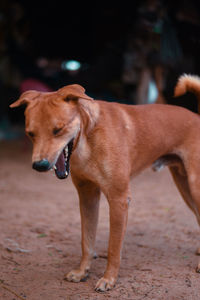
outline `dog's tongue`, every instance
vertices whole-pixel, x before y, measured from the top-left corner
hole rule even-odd
[[[65,175],[66,171],[65,160],[63,151],[62,151],[56,163],[56,169],[57,167],[56,171],[55,171],[58,178],[62,179],[66,178],[66,173]]]

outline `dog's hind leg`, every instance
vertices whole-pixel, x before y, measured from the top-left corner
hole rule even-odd
[[[191,194],[189,185],[187,175],[184,168],[183,164],[178,167],[176,166],[169,167],[171,173],[174,181],[177,187],[185,202],[188,206],[193,212],[197,218],[197,220],[200,226],[200,221],[199,217],[196,213],[196,207],[193,198]]]
[[[88,275],[91,263],[94,256],[94,249],[96,233],[97,226],[98,220],[99,202],[100,196],[100,190],[94,183],[87,181],[79,181],[75,178],[72,177],[75,185],[77,189],[79,195],[79,199],[81,218],[81,226],[82,240],[81,244],[82,248],[82,256],[79,268],[71,271],[66,276],[67,281],[79,282],[85,279]]]
[[[200,171],[197,166],[200,164],[196,163],[195,166],[191,167],[187,166],[187,175],[181,175],[177,168],[175,167],[170,167],[170,170],[172,174],[174,180],[183,198],[187,204],[194,213],[197,219],[197,221],[200,227],[200,181],[198,175]],[[199,274],[200,272],[200,261],[197,266],[196,270]],[[198,248],[196,254],[200,256],[200,248]]]
[[[178,189],[189,208],[194,212],[197,217],[197,221],[199,222],[199,218],[197,214],[196,213],[196,207],[194,203],[194,201],[191,194],[189,185],[186,171],[183,163],[181,159],[176,155],[166,155],[159,158],[153,163],[152,168],[155,171],[159,171],[163,168],[167,166],[169,167],[171,173],[175,183]]]
[[[188,177],[189,185],[192,197],[194,201],[195,208],[195,212],[199,226],[200,224],[200,180],[199,176],[200,172],[200,160],[199,162],[195,162],[194,166],[188,168]],[[200,273],[200,260],[196,269],[197,272]],[[200,255],[200,247],[199,247],[196,253],[198,255]]]

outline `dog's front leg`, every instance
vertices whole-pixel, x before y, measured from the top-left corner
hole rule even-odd
[[[128,207],[130,199],[126,192],[120,196],[112,197],[108,197],[109,206],[110,212],[110,232],[108,252],[108,258],[107,267],[103,277],[98,281],[95,290],[102,292],[109,290],[114,287],[117,278],[120,265],[121,253],[122,244],[126,229],[128,213]]]
[[[82,242],[82,256],[80,265],[78,269],[73,270],[66,275],[66,278],[68,281],[79,282],[88,276],[88,274],[93,256],[94,256],[94,248],[98,218],[99,204],[100,194],[100,190],[97,186],[90,182],[79,182],[73,178],[74,183],[77,189],[79,196],[80,209],[81,217]]]

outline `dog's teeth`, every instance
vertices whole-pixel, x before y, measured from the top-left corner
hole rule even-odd
[[[53,166],[54,170],[57,170],[57,167],[55,165]]]
[[[64,149],[66,157],[68,156],[68,147]]]
[[[68,176],[68,172],[66,170],[65,175]]]

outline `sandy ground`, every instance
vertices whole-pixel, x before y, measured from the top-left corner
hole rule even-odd
[[[120,272],[116,287],[105,295],[94,292],[94,285],[104,272],[106,264],[106,254],[108,235],[108,204],[102,195],[96,250],[99,257],[93,261],[90,276],[86,282],[72,283],[63,280],[63,275],[78,265],[80,258],[80,222],[78,202],[78,197],[70,179],[59,181],[51,172],[44,174],[37,173],[31,169],[31,150],[22,141],[1,143],[0,148],[0,269],[0,299],[7,300],[21,299],[32,300],[39,300],[114,299],[139,299],[200,300],[200,275],[195,272],[198,258],[195,254],[195,249],[200,245],[199,230],[196,220],[179,195],[167,169],[159,173],[154,173],[149,169],[132,181],[132,189],[135,200],[130,204],[128,227],[124,245]]]

